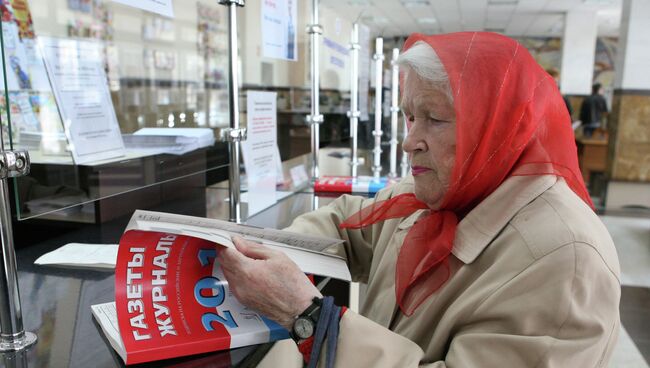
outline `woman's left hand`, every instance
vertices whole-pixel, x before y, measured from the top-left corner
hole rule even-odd
[[[294,319],[310,305],[314,297],[322,297],[322,295],[295,263],[283,253],[244,239],[240,237],[232,237],[236,248],[225,248],[218,252],[218,259],[231,290],[237,299],[246,306],[275,321],[287,329],[291,329]]]

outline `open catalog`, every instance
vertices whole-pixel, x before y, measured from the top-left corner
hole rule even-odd
[[[290,337],[287,330],[256,312],[243,306],[232,295],[216,258],[219,251],[225,247],[234,247],[230,236],[238,235],[284,252],[306,273],[347,280],[351,280],[345,259],[323,252],[328,247],[338,244],[341,240],[306,235],[271,229],[264,229],[217,220],[146,211],[135,211],[120,241],[115,273],[115,302],[91,306],[92,312],[112,346],[127,364],[139,363],[263,343]]]

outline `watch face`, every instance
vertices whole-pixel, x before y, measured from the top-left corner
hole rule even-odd
[[[293,328],[295,335],[302,339],[306,339],[312,336],[314,331],[314,322],[306,318],[301,317],[296,320],[294,324]]]

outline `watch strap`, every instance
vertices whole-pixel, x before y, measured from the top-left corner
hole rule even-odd
[[[320,310],[323,303],[323,299],[318,297],[314,297],[311,304],[298,316],[296,318],[290,332],[290,336],[294,341],[298,342],[304,340],[295,334],[295,323],[300,319],[309,319],[313,324],[313,328],[314,332],[315,332],[320,315]]]

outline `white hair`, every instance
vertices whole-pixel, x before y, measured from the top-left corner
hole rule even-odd
[[[400,55],[397,62],[400,67],[414,72],[422,79],[431,83],[433,88],[439,89],[447,95],[449,101],[453,103],[453,97],[449,80],[448,75],[441,61],[433,48],[424,41],[417,41],[414,45]],[[404,73],[404,82],[408,77],[408,73]]]

